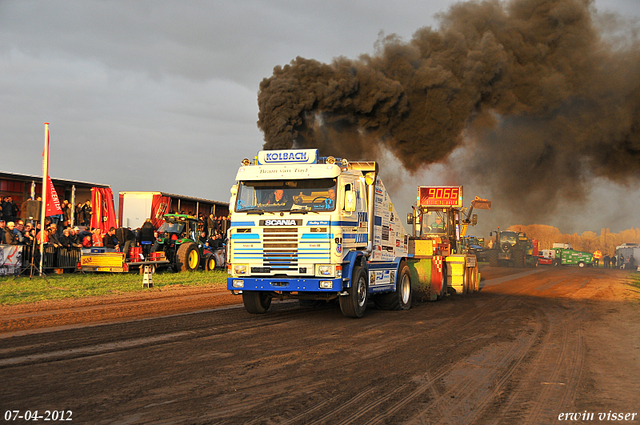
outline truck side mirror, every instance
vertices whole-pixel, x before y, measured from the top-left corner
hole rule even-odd
[[[408,213],[407,216],[407,224],[413,224],[414,220],[413,219],[413,215],[412,213]]]
[[[477,214],[473,214],[472,216],[471,223],[474,227],[477,223],[478,219]]]
[[[344,207],[345,211],[351,212],[355,211],[356,208],[354,196],[354,192],[350,190],[349,190],[345,192],[345,205]]]

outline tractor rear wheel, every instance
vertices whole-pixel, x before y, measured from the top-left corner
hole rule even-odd
[[[204,266],[206,271],[213,271],[216,267],[216,263],[215,256],[213,255],[206,255],[204,259]]]
[[[200,255],[196,244],[192,242],[181,245],[178,249],[176,256],[176,269],[180,271],[194,271],[198,269],[200,262]]]
[[[490,250],[488,254],[489,262],[489,263],[491,267],[497,267],[498,265],[498,254],[497,250]]]

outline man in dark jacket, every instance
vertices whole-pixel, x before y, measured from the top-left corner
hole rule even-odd
[[[11,245],[18,245],[18,241],[13,231],[15,227],[15,223],[13,222],[8,222],[6,226],[6,229],[3,236],[3,240],[4,244]]]
[[[103,246],[107,248],[114,249],[118,249],[119,246],[115,236],[116,229],[112,226],[104,236],[103,239]]]
[[[152,246],[155,241],[155,230],[153,225],[150,219],[146,219],[146,220],[140,229],[138,233],[138,242],[142,245],[143,249],[143,254],[145,258],[148,258]]]
[[[121,247],[121,251],[127,255],[130,247],[136,245],[136,238],[134,234],[130,228],[122,227],[116,229],[115,236],[118,242]]]

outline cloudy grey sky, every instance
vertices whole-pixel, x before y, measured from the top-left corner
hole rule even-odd
[[[254,155],[263,145],[263,135],[257,128],[257,94],[260,81],[271,76],[274,66],[284,65],[299,56],[327,63],[337,56],[356,58],[362,54],[371,54],[379,35],[396,34],[407,41],[419,27],[438,25],[434,17],[455,2],[451,0],[373,0],[149,1],[57,1],[0,0],[0,171],[40,175],[45,122],[50,122],[50,176],[112,185],[116,199],[118,191],[143,190],[163,191],[227,202],[240,159]],[[575,208],[575,216],[551,217],[547,223],[560,227],[565,232],[599,231],[603,226],[615,231],[640,226],[639,191],[597,181],[587,204]],[[392,196],[401,214],[409,210],[418,184],[442,184],[438,165],[396,184]],[[640,18],[640,0],[596,0],[593,5],[600,13],[612,12],[638,22]],[[494,211],[482,214],[492,226],[517,224],[517,217],[494,206]],[[472,182],[459,182],[474,196]]]

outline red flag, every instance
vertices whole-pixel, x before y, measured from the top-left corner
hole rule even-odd
[[[46,190],[43,186],[43,192],[45,192],[45,216],[48,217],[54,215],[62,214],[62,211],[57,193],[53,185],[48,173],[49,145],[49,138],[48,123],[45,123],[45,147],[43,153],[43,176],[46,176]]]
[[[53,215],[57,215],[62,214],[62,211],[58,196],[56,191],[49,176],[47,174],[46,204],[45,211],[45,216],[48,217]]]

